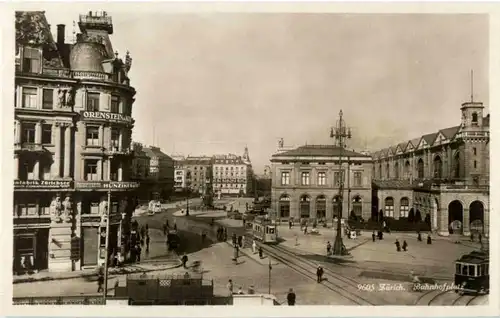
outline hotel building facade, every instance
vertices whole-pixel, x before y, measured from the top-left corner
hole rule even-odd
[[[490,117],[483,114],[484,103],[471,101],[462,104],[460,109],[462,121],[459,125],[428,134],[373,153],[374,163],[373,170],[374,178],[373,215],[382,212],[384,216],[399,218],[408,216],[411,209],[414,214],[430,220],[431,229],[440,235],[460,234],[468,235],[472,232],[480,232],[488,235],[490,215],[489,179],[489,133]]]
[[[107,256],[104,249],[106,220],[109,210],[110,226],[110,252],[127,249],[127,236],[134,203],[132,193],[139,184],[129,181],[132,155],[130,144],[134,121],[131,116],[135,93],[128,76],[132,60],[128,53],[123,60],[114,51],[109,37],[113,32],[112,19],[104,12],[97,14],[90,12],[79,17],[80,32],[73,44],[65,43],[65,25],[57,25],[57,41],[53,39],[49,25],[43,12],[16,12],[16,39],[14,181],[14,245],[13,266],[14,272],[21,273],[30,270],[72,271],[103,264]],[[111,206],[108,207],[107,193],[111,191]]]

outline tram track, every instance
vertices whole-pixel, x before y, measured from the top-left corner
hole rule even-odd
[[[301,257],[283,249],[277,246],[270,246],[260,243],[259,244],[268,255],[282,263],[303,276],[316,281],[316,271],[317,265],[310,261],[305,260]],[[377,305],[383,305],[386,303],[376,299],[367,299],[359,295],[359,290],[355,284],[344,279],[339,279],[339,274],[331,275],[332,280],[324,280],[320,283],[328,289],[357,305],[368,305],[372,306]],[[330,279],[330,273],[328,273],[329,277]]]
[[[432,290],[424,293],[419,297],[415,303],[416,306],[472,306],[476,304],[472,303],[477,300],[481,295],[469,295],[459,294],[454,291],[456,290],[444,290],[446,291],[438,290]]]

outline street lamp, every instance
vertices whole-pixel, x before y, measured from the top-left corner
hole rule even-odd
[[[272,268],[271,261],[270,257],[268,257],[269,261],[268,270],[269,268],[268,279],[268,293],[270,296],[271,292],[271,274]]]
[[[188,194],[186,204],[187,202],[186,209],[186,216],[189,216],[189,204],[190,192],[190,188],[188,188]]]
[[[339,157],[340,179],[338,201],[338,206],[337,227],[337,231],[335,240],[333,248],[333,255],[343,255],[342,231],[341,230],[342,224],[341,220],[342,215],[344,182],[344,177],[342,167],[342,157],[344,152],[345,144],[346,139],[351,139],[351,132],[350,128],[346,128],[345,122],[343,119],[343,113],[340,109],[339,116],[339,120],[337,120],[336,127],[332,127],[331,130],[330,137],[335,139],[337,145],[340,149]]]

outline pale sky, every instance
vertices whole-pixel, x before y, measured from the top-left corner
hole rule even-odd
[[[153,144],[153,130],[156,135],[155,142],[166,154],[205,155],[228,153],[242,154],[247,144],[256,173],[261,173],[277,146],[278,139],[284,137],[285,145],[330,144],[329,129],[337,121],[339,109],[343,109],[347,125],[352,127],[353,137],[348,148],[363,149],[375,150],[461,123],[460,104],[470,99],[470,70],[474,68],[474,99],[484,102],[488,110],[488,15],[401,15],[364,14],[206,13],[170,13],[154,10],[135,13],[124,4],[109,4],[91,9],[107,10],[114,23],[113,46],[123,56],[128,49],[134,62],[129,77],[137,92],[133,113],[136,123],[132,139],[148,145]],[[78,20],[78,14],[90,11],[88,5],[71,4],[71,10],[58,11],[58,5],[46,4],[44,9],[54,34],[58,23],[67,24],[67,41],[71,40],[72,20]]]

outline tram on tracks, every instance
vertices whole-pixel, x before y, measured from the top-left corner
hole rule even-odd
[[[257,216],[252,222],[252,232],[253,238],[263,243],[268,244],[273,244],[277,243],[277,230],[275,222],[267,217]]]
[[[489,294],[489,255],[488,251],[474,251],[464,255],[455,262],[455,275],[454,282],[457,287],[456,292],[459,293],[468,293]]]

